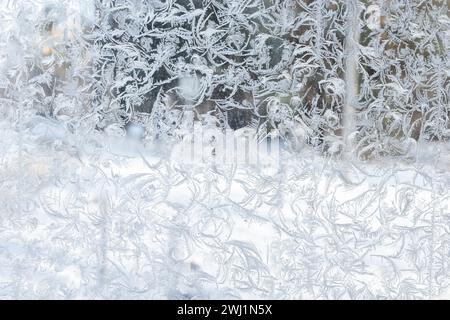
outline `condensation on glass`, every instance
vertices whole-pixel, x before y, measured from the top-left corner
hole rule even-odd
[[[208,298],[335,299],[425,299],[450,296],[450,197],[449,48],[450,24],[447,1],[359,0],[83,0],[0,0],[0,261],[0,298]]]

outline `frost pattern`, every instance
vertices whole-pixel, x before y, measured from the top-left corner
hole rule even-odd
[[[447,1],[359,0],[153,0],[149,1],[129,0],[0,0],[0,133],[3,138],[0,147],[0,298],[138,298],[396,299],[425,299],[448,296],[450,281],[450,243],[449,46],[450,24]],[[269,161],[259,166],[216,163],[214,157],[188,165],[173,151],[197,134],[198,128],[211,128],[220,134],[232,129],[238,135],[250,133],[262,139],[270,135],[283,142],[278,167]]]

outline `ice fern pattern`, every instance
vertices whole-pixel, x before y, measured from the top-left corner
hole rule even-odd
[[[353,0],[0,0],[0,237],[0,299],[30,299],[150,299],[429,299],[450,296],[450,198],[449,47],[450,25],[447,1]],[[252,133],[260,142],[270,136],[280,140],[280,157],[254,165],[216,161],[214,152],[200,162],[188,163],[177,153],[179,146],[194,139],[200,129],[213,130],[220,137],[231,130],[237,137]],[[203,147],[214,151],[213,139],[205,139]]]

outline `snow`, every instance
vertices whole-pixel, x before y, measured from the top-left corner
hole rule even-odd
[[[99,135],[96,139],[105,143],[91,142],[91,147],[79,151],[72,133],[52,122],[30,121],[28,129],[19,132],[8,123],[1,123],[1,136],[13,142],[7,150],[1,149],[0,296],[6,298],[267,298],[283,299],[304,298],[432,298],[448,294],[448,222],[450,174],[426,164],[408,163],[345,162],[322,157],[307,148],[299,158],[282,150],[279,166],[267,170],[243,164],[213,165],[207,162],[185,165],[167,155],[168,146],[131,144],[129,139]]]

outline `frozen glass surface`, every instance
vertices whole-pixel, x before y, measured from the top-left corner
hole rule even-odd
[[[78,298],[135,299],[417,299],[450,298],[450,117],[449,47],[450,25],[448,1],[353,0],[0,0],[0,299],[74,299]]]

